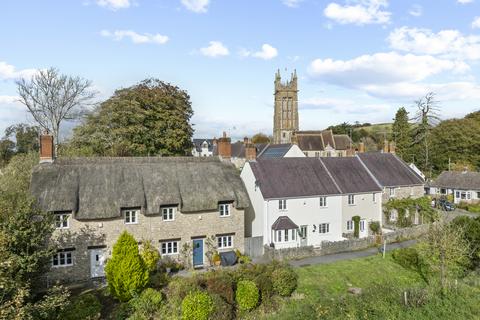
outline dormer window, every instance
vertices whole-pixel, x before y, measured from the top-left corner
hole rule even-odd
[[[55,225],[56,229],[68,229],[69,227],[69,222],[71,214],[69,213],[56,213],[55,216]]]
[[[137,209],[126,209],[128,210],[124,210],[124,220],[125,224],[137,224],[138,222],[138,216],[139,210]]]
[[[163,207],[162,210],[163,221],[174,221],[175,217],[176,209],[176,207]]]
[[[220,204],[219,205],[219,211],[220,217],[225,217],[230,216],[230,208],[231,204],[229,203],[222,203]]]

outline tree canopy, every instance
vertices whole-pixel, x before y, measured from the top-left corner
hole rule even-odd
[[[175,86],[156,79],[147,79],[129,88],[117,90],[112,97],[102,103],[90,114],[86,118],[84,123],[75,128],[70,145],[76,154],[87,155],[112,156],[147,156],[160,155],[164,156],[185,155],[191,150],[191,141],[193,130],[190,120],[193,114],[190,98],[187,92]]]
[[[396,147],[396,152],[404,159],[408,159],[408,153],[410,153],[409,148],[412,146],[411,129],[409,121],[408,113],[404,107],[400,107],[396,113],[392,127],[393,135],[395,139]]]

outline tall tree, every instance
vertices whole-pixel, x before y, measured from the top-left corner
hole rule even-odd
[[[15,138],[15,149],[16,153],[22,153],[35,152],[39,150],[39,128],[36,126],[29,126],[31,125],[21,123],[21,124],[12,125],[5,130],[5,136],[8,138]]]
[[[252,138],[252,143],[269,143],[271,140],[266,134],[260,133],[256,133]]]
[[[113,96],[97,107],[92,114],[88,115],[84,123],[74,129],[74,133],[71,144],[74,148],[78,148],[84,155],[87,148],[92,155],[111,156],[137,156],[160,155],[167,156],[188,154],[191,149],[191,138],[193,134],[193,129],[190,120],[193,113],[189,96],[186,91],[157,79],[147,79],[129,88],[117,90]]]
[[[409,148],[411,147],[412,143],[411,133],[411,129],[409,121],[408,113],[404,107],[400,107],[396,113],[392,127],[393,135],[395,140],[396,146],[396,151],[404,160],[408,159]]]
[[[62,122],[66,121],[79,119],[87,105],[91,104],[96,94],[92,89],[91,82],[78,76],[74,77],[59,73],[58,69],[52,68],[45,70],[40,70],[29,80],[23,79],[17,80],[17,88],[21,103],[25,105],[32,116],[41,128],[53,134],[54,138],[55,148],[57,148],[59,141],[59,133]]]
[[[439,114],[440,108],[433,92],[431,92],[426,95],[415,102],[417,111],[413,119],[416,123],[413,136],[414,143],[421,146],[421,157],[423,161],[421,167],[427,175],[431,171],[430,162],[431,140],[431,132],[434,127],[440,120]]]

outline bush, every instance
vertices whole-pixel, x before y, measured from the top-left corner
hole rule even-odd
[[[214,303],[212,298],[207,292],[195,291],[197,292],[192,292],[187,295],[182,302],[182,319],[187,320],[206,320],[210,319],[214,311]]]
[[[59,319],[72,320],[80,319],[91,320],[95,320],[100,319],[102,306],[100,302],[96,296],[92,293],[89,293],[78,296],[72,302],[70,306],[65,309]]]
[[[212,294],[217,294],[224,298],[224,300],[230,304],[233,304],[235,299],[234,294],[234,282],[232,277],[228,273],[224,272],[215,272],[208,274],[206,281],[206,287],[208,292]]]
[[[297,287],[297,281],[298,277],[292,268],[287,266],[283,266],[273,271],[272,276],[273,288],[275,292],[282,296],[290,296]]]
[[[148,318],[152,317],[160,307],[162,303],[163,299],[162,293],[151,288],[147,288],[142,292],[140,296],[136,297],[130,301],[131,306],[135,316],[143,317]]]
[[[226,320],[235,319],[235,314],[233,306],[225,301],[220,295],[216,294],[212,294],[211,296],[213,300],[214,306],[214,311],[211,317],[211,319],[217,319]]]
[[[115,320],[123,320],[128,319],[132,312],[132,308],[130,304],[128,303],[120,303],[114,308],[108,318],[108,319]]]
[[[273,292],[273,284],[271,279],[271,275],[265,274],[259,274],[259,275],[255,277],[254,281],[256,284],[260,292],[262,302],[266,301],[267,300],[272,296]]]
[[[127,232],[125,230],[119,237],[113,248],[113,252],[112,256],[107,262],[105,270],[108,286],[111,293],[121,301],[129,301],[135,293],[139,293],[147,284],[149,280],[149,271],[139,253],[138,245],[134,237]]]
[[[196,291],[200,289],[198,286],[196,279],[192,278],[174,277],[168,285],[167,290],[167,297],[172,300],[183,301],[186,296],[193,291]]]
[[[408,247],[410,248],[405,248],[397,249],[392,252],[392,257],[396,263],[407,269],[417,270],[420,263],[420,258],[418,253],[416,249],[412,247]]]
[[[253,309],[257,306],[259,299],[259,293],[258,289],[256,285],[253,281],[247,280],[242,280],[237,283],[236,298],[237,303],[240,310],[244,311],[248,311]]]
[[[381,232],[380,223],[377,221],[372,221],[374,222],[370,222],[369,227],[373,234],[380,234]]]
[[[151,241],[144,241],[142,245],[141,256],[147,268],[150,272],[157,270],[157,265],[160,258],[160,256],[159,252],[153,245]]]
[[[150,277],[149,282],[149,286],[156,289],[161,289],[168,285],[170,278],[165,272],[158,271],[153,273]]]

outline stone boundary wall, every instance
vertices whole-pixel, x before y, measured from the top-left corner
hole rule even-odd
[[[382,243],[385,239],[387,243],[392,243],[417,238],[425,234],[429,228],[429,224],[422,225],[406,228],[398,229],[392,232],[384,234],[381,236],[370,236],[359,239],[350,239],[332,242],[326,241],[322,242],[321,247],[317,247],[309,246],[292,248],[278,249],[274,249],[268,246],[264,246],[264,258],[271,260],[285,260],[300,259],[315,256],[320,256],[338,253],[353,251],[363,250]]]

